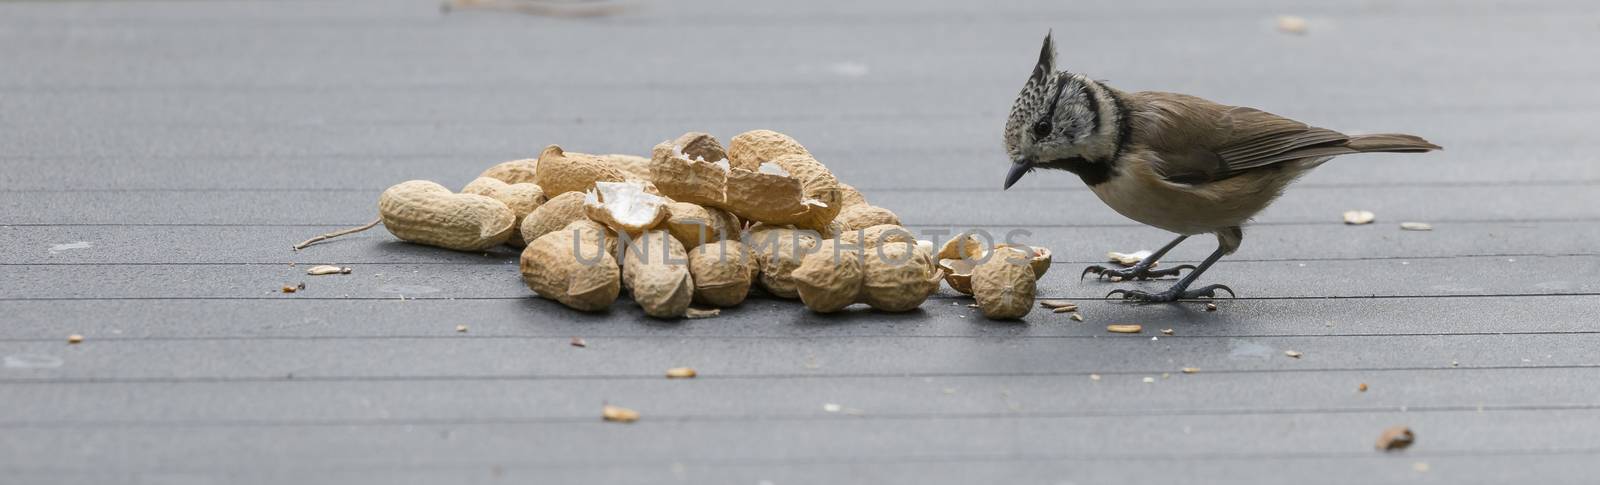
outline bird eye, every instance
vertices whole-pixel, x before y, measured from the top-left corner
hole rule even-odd
[[[1051,130],[1051,123],[1047,120],[1039,120],[1032,127],[1033,134],[1037,138],[1042,138],[1048,135]]]

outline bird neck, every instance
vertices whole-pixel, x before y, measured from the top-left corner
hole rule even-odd
[[[1119,161],[1129,136],[1130,127],[1126,104],[1121,94],[1116,89],[1085,78],[1085,84],[1096,119],[1095,130],[1086,146],[1086,153],[1049,162],[1045,166],[1066,170],[1079,176],[1085,184],[1092,187],[1106,182],[1116,175]]]

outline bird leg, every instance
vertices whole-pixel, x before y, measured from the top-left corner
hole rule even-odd
[[[1170,276],[1178,276],[1181,270],[1188,269],[1196,269],[1194,265],[1180,265],[1176,267],[1160,269],[1151,269],[1164,255],[1187,238],[1187,235],[1181,235],[1131,267],[1114,269],[1098,265],[1088,266],[1080,276],[1080,280],[1089,273],[1097,273],[1097,279],[1104,277],[1116,277],[1126,280],[1145,280]]]
[[[1225,249],[1219,245],[1218,249],[1206,258],[1195,270],[1181,278],[1178,282],[1168,289],[1158,293],[1150,293],[1139,290],[1121,289],[1114,290],[1107,295],[1108,298],[1119,294],[1125,300],[1153,303],[1168,302],[1187,299],[1210,298],[1216,298],[1218,290],[1227,291],[1231,296],[1235,296],[1232,289],[1224,285],[1216,284],[1206,286],[1192,290],[1187,289],[1196,279],[1225,254]]]

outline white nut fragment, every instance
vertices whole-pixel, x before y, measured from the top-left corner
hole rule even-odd
[[[1345,224],[1352,225],[1362,225],[1372,223],[1375,219],[1375,213],[1363,210],[1351,210],[1343,213],[1343,217]]]
[[[667,199],[658,195],[647,193],[644,184],[637,182],[596,182],[594,189],[585,194],[586,213],[590,219],[604,224],[616,232],[632,236],[655,228],[667,219]]]
[[[1297,35],[1303,35],[1307,33],[1309,26],[1309,22],[1303,17],[1288,15],[1278,16],[1276,21],[1277,29],[1282,32]]]
[[[1107,256],[1110,261],[1125,266],[1134,266],[1141,262],[1146,258],[1150,257],[1153,253],[1148,250],[1140,250],[1130,253],[1124,253],[1112,251],[1107,253]]]
[[[1402,230],[1413,231],[1430,231],[1434,228],[1431,224],[1419,222],[1404,222],[1399,225]]]
[[[328,265],[321,265],[312,267],[307,270],[307,275],[323,275],[348,274],[352,272],[351,268]]]

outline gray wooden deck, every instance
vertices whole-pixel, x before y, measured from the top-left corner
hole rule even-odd
[[[1600,149],[1594,134],[1600,117],[1600,9],[1586,0],[1081,2],[749,1],[644,2],[613,17],[565,18],[470,10],[442,15],[433,1],[0,2],[0,465],[1,483],[1388,483],[1592,483],[1600,471]],[[1040,283],[1044,296],[1080,300],[1087,323],[1040,311],[1022,323],[985,321],[947,290],[913,314],[812,315],[794,302],[758,298],[715,319],[662,323],[621,302],[609,315],[581,315],[531,296],[517,278],[515,253],[464,254],[411,246],[378,230],[295,253],[286,248],[307,236],[368,221],[384,186],[419,177],[458,187],[491,163],[530,156],[548,142],[587,152],[639,152],[690,129],[728,136],[752,128],[776,128],[804,142],[841,177],[918,229],[1025,229],[1056,252],[1056,269]],[[1118,217],[1067,175],[1040,174],[1003,193],[999,127],[1047,29],[1055,29],[1063,65],[1129,89],[1173,90],[1254,106],[1342,130],[1417,132],[1448,148],[1426,156],[1347,156],[1312,174],[1250,227],[1243,249],[1204,277],[1240,290],[1211,314],[1196,305],[1134,306],[1097,299],[1114,286],[1075,278],[1108,250],[1154,249],[1169,236]],[[1419,442],[1401,453],[1375,452],[1372,442],[1389,425],[1410,425]],[[599,407],[608,402],[640,410],[644,419],[631,425],[600,422]],[[1276,32],[1277,14],[1308,17],[1307,36]],[[1377,212],[1375,225],[1344,227],[1338,217],[1347,208]],[[351,265],[351,276],[305,277],[306,264]],[[1199,237],[1173,256],[1194,261],[1213,248]],[[1105,323],[1144,323],[1145,335],[1107,334]],[[695,366],[701,378],[667,381],[664,369]],[[1399,221],[1432,222],[1434,232],[1401,232]],[[289,296],[275,290],[304,280],[308,289]]]

